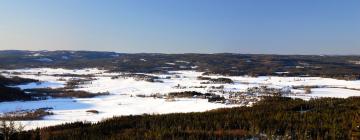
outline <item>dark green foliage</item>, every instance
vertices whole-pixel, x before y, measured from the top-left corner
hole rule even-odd
[[[26,94],[21,90],[19,88],[15,88],[9,87],[7,86],[11,86],[21,84],[25,84],[33,82],[38,82],[37,80],[22,78],[18,77],[14,76],[16,77],[7,78],[1,75],[0,76],[0,102],[6,101],[25,100],[30,100],[32,99],[30,95]]]
[[[358,139],[360,135],[360,131],[358,127],[360,124],[360,98],[336,99],[328,98],[305,101],[298,99],[294,99],[278,97],[264,97],[264,99],[256,104],[252,107],[243,107],[227,109],[220,109],[202,113],[180,113],[161,115],[146,115],[117,117],[94,124],[77,122],[77,123],[67,124],[19,133],[13,136],[14,139],[114,139],[229,139],[238,138],[289,139]]]
[[[201,82],[204,84],[211,84],[209,83],[214,84],[231,84],[233,83],[233,79],[232,81],[231,79],[222,77],[218,78],[212,78],[204,76],[198,76],[197,79],[200,80],[207,80],[207,82]]]
[[[228,78],[214,78],[216,79],[212,79],[208,80],[212,83],[219,84],[230,84],[234,82],[230,79]]]
[[[26,89],[25,91],[30,93],[31,95],[31,96],[40,98],[49,96],[55,98],[73,98],[71,97],[78,98],[91,98],[97,96],[102,96],[111,94],[107,92],[99,93],[92,93],[84,91],[72,90],[61,88],[54,89],[50,88],[39,88],[37,89]]]
[[[1,85],[0,86],[0,102],[7,101],[24,100],[30,100],[32,99],[30,95],[26,94],[21,90],[18,88],[14,88],[8,87]]]
[[[216,101],[220,102],[224,102],[225,100],[225,98],[218,95],[214,95],[208,98],[208,102],[218,102]]]
[[[171,96],[179,98],[190,98],[196,96],[201,96],[206,95],[199,92],[193,91],[185,91],[183,92],[172,92],[167,95],[170,96]]]
[[[15,76],[16,77],[7,78],[1,75],[0,76],[0,85],[5,85],[9,86],[16,85],[25,84],[33,82],[38,82],[38,80],[23,78]]]
[[[52,97],[57,98],[75,97],[73,98],[90,98],[98,96],[103,96],[111,94],[107,92],[101,93],[92,93],[84,91],[80,91],[68,90],[70,91],[66,91],[56,94],[48,94]]]

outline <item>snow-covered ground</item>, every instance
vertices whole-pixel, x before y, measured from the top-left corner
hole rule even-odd
[[[31,121],[21,121],[28,129],[59,124],[66,122],[83,121],[89,121],[94,122],[114,116],[144,114],[157,114],[181,112],[199,112],[213,109],[240,106],[238,105],[229,105],[218,103],[209,103],[207,99],[189,98],[177,98],[175,102],[160,98],[149,98],[137,97],[136,95],[166,94],[170,92],[189,91],[196,91],[206,93],[210,91],[212,86],[224,85],[224,91],[244,91],[251,87],[265,86],[277,88],[290,88],[293,86],[319,86],[322,88],[314,88],[310,94],[305,94],[302,89],[290,89],[295,93],[287,96],[308,100],[312,98],[331,97],[346,98],[352,96],[360,96],[360,81],[349,81],[315,77],[272,77],[268,76],[258,77],[236,76],[227,76],[213,75],[212,78],[223,77],[229,78],[233,80],[235,84],[202,84],[203,80],[198,80],[197,77],[202,75],[202,72],[188,71],[173,71],[168,74],[151,74],[160,77],[163,82],[155,82],[139,81],[132,78],[121,78],[115,79],[110,77],[121,74],[119,73],[108,73],[103,70],[92,69],[73,70],[42,68],[36,69],[4,70],[4,76],[12,76],[14,75],[26,78],[39,79],[41,83],[33,83],[17,86],[23,89],[36,88],[55,88],[64,87],[66,81],[73,77],[70,76],[66,77],[54,76],[60,74],[93,75],[96,79],[89,83],[81,86],[74,90],[79,90],[88,91],[93,93],[102,92],[109,92],[110,95],[91,98],[53,99],[35,101],[13,102],[4,102],[0,103],[0,113],[26,109],[51,108],[54,115],[46,116],[43,120]],[[98,114],[85,112],[88,110],[98,110]],[[203,86],[203,88],[198,87]]]

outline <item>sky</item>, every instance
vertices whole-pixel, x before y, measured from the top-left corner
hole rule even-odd
[[[268,54],[360,54],[360,0],[354,0],[0,0],[0,50],[77,50],[110,51],[126,53],[243,53]]]

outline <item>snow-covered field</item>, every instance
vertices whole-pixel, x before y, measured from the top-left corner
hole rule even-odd
[[[213,75],[212,78],[225,77],[233,80],[234,84],[202,84],[203,80],[198,80],[197,77],[202,75],[202,72],[188,71],[173,71],[168,74],[151,74],[160,77],[162,82],[153,82],[141,81],[130,78],[122,78],[114,79],[110,77],[118,75],[120,73],[108,73],[103,70],[93,69],[74,70],[41,68],[37,69],[3,70],[2,75],[11,76],[16,72],[19,77],[37,79],[43,82],[37,83],[16,86],[23,89],[38,88],[57,88],[64,87],[66,82],[72,76],[66,77],[54,76],[60,74],[89,75],[93,75],[96,79],[85,85],[82,85],[74,90],[88,91],[93,93],[102,92],[109,92],[110,95],[91,98],[60,98],[35,101],[13,102],[4,102],[0,103],[0,113],[4,113],[18,110],[44,108],[52,108],[53,115],[46,116],[43,120],[31,121],[22,121],[27,129],[77,121],[89,121],[94,122],[114,116],[144,114],[157,114],[181,112],[197,112],[220,108],[239,106],[240,105],[228,105],[220,103],[209,103],[207,99],[191,98],[177,98],[175,102],[160,98],[150,98],[136,97],[141,95],[166,94],[170,92],[189,91],[196,91],[206,93],[210,91],[212,86],[224,85],[224,91],[244,91],[251,87],[265,86],[276,88],[289,88],[294,94],[286,96],[308,100],[312,98],[331,97],[346,98],[352,96],[360,96],[360,81],[349,81],[315,77],[272,77],[268,76],[258,77],[234,76],[227,76]],[[319,88],[314,88],[310,94],[305,94],[303,89],[292,89],[293,86],[319,86]],[[99,114],[86,112],[88,110],[98,110]],[[200,89],[199,86],[205,86]],[[219,92],[218,94],[224,96]]]

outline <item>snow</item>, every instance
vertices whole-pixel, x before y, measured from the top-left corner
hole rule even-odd
[[[177,65],[174,63],[167,62],[167,63],[164,64],[171,65]]]
[[[184,63],[189,64],[191,62],[180,60],[175,61],[178,63]]]
[[[31,56],[36,56],[34,57],[39,56],[43,56],[43,55],[39,53],[35,53],[30,55]]]
[[[17,87],[23,90],[26,89],[42,88],[59,88],[64,87],[64,84],[57,82],[32,82],[32,83],[21,85],[14,86],[12,87]]]
[[[360,61],[348,61],[351,63],[358,65],[360,65]]]
[[[312,91],[311,96],[316,97],[328,97],[343,98],[347,98],[353,96],[358,96],[360,95],[360,91],[356,91],[347,89],[335,88],[315,88],[317,89],[312,89]]]
[[[59,68],[55,69],[51,68],[32,68],[30,69],[26,69],[8,70],[3,70],[1,71],[12,72],[16,72],[28,74],[36,74],[41,73],[49,75],[58,74],[80,74],[84,75],[91,74],[98,74],[104,72],[105,72],[105,70],[101,70],[93,68],[85,69],[74,69],[74,70]]]
[[[290,72],[274,72],[277,74],[288,74]]]
[[[68,60],[70,58],[67,56],[62,56],[61,59]]]
[[[54,60],[47,58],[40,58],[35,60],[38,60],[36,61],[47,62],[52,62]]]
[[[55,109],[56,110],[64,110],[79,109],[88,107],[89,105],[82,103],[78,102],[77,101],[69,98],[67,99],[50,99],[46,100],[30,101],[23,101],[5,102],[1,102],[0,105],[0,112],[5,113],[5,112],[9,112],[19,110],[33,109],[44,108],[50,107]]]
[[[117,54],[115,54],[110,56],[114,57],[119,57],[121,55]]]
[[[63,69],[38,68],[34,69],[2,70],[10,73],[17,72],[21,73],[19,77],[38,79],[41,83],[32,83],[25,85],[16,86],[23,89],[36,88],[54,88],[63,87],[66,81],[60,80],[60,78],[67,80],[73,77],[58,77],[53,75],[60,74],[72,74],[85,75],[92,74],[97,79],[88,84],[82,85],[75,90],[89,91],[93,93],[100,92],[109,92],[110,95],[91,98],[82,98],[48,99],[48,100],[16,102],[0,102],[0,113],[10,112],[22,109],[52,108],[54,115],[46,116],[43,120],[31,121],[21,121],[22,124],[26,125],[26,129],[30,129],[76,121],[86,121],[95,122],[115,116],[145,114],[159,114],[181,112],[198,112],[221,108],[234,107],[240,105],[229,105],[217,103],[209,103],[206,99],[186,98],[177,98],[176,101],[170,102],[165,99],[159,98],[147,98],[137,97],[136,95],[166,94],[170,92],[189,91],[196,91],[206,93],[211,90],[210,86],[219,86],[223,85],[225,91],[244,91],[251,87],[266,86],[290,90],[297,94],[288,95],[289,97],[305,99],[328,97],[345,98],[353,96],[360,96],[360,81],[349,81],[326,78],[314,77],[279,77],[265,76],[257,77],[212,75],[208,77],[214,78],[225,77],[233,80],[235,84],[201,84],[202,80],[196,79],[203,74],[203,72],[189,71],[172,71],[167,74],[148,74],[160,77],[162,82],[154,82],[138,81],[132,78],[126,78],[112,79],[111,76],[115,76],[122,73],[108,73],[104,70],[94,69],[87,69],[73,70]],[[293,86],[321,86],[321,88],[313,88],[311,94],[305,94],[303,89],[292,89]],[[85,112],[88,110],[96,110],[101,112],[97,114]],[[196,86],[207,86],[204,88],[196,88]],[[5,76],[9,76],[10,74],[4,73]],[[177,88],[177,86],[183,87],[185,88]]]
[[[181,112],[196,112],[209,110],[218,108],[229,107],[233,107],[222,104],[209,103],[204,99],[175,99],[178,101],[172,102],[168,102],[164,99],[143,98],[137,97],[133,97],[126,95],[111,95],[107,96],[85,99],[53,99],[38,101],[16,102],[6,102],[0,103],[0,112],[8,112],[23,109],[34,109],[46,107],[53,107],[52,111],[55,115],[46,116],[44,120],[32,121],[22,121],[25,125],[30,123],[31,125],[26,126],[26,129],[33,129],[33,128],[65,123],[66,122],[85,121],[96,122],[113,116],[130,115],[145,114],[143,113],[152,114],[157,114]],[[94,114],[86,112],[88,110],[97,110],[101,113],[97,114]]]

